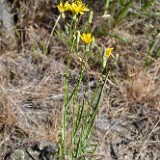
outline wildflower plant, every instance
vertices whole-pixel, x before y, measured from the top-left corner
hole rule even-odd
[[[88,7],[80,0],[73,0],[70,4],[67,0],[67,2],[63,3],[62,2],[57,6],[61,14],[65,14],[66,11],[70,11],[72,14],[72,20],[70,26],[70,47],[68,55],[66,71],[65,85],[64,98],[64,102],[62,114],[62,127],[60,136],[59,141],[59,148],[58,155],[59,159],[65,159],[68,155],[70,160],[76,159],[87,153],[87,150],[89,146],[88,142],[93,127],[94,121],[98,111],[99,104],[109,73],[107,72],[105,76],[101,76],[94,92],[89,103],[87,103],[85,98],[87,93],[85,91],[80,101],[79,96],[80,89],[86,68],[87,63],[90,55],[89,53],[91,49],[90,44],[96,39],[93,35],[85,29],[85,31],[79,31],[77,27],[78,15],[83,15],[84,13],[89,11]],[[69,71],[71,60],[71,55],[73,54],[76,50],[78,57],[79,55],[80,63],[79,75],[77,79],[76,85],[71,93],[69,93],[69,75],[70,75]],[[71,103],[72,114],[71,112],[71,132],[70,145],[68,146],[66,145],[67,139],[67,129],[69,125],[68,119],[70,119],[67,113],[68,107]],[[79,47],[80,39],[84,44],[83,54],[80,54]],[[113,48],[109,48],[108,52],[106,53],[106,57],[110,55]],[[98,90],[100,87],[100,83],[102,83],[103,78],[103,84],[99,93]]]

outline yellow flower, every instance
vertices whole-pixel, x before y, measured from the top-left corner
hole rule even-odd
[[[107,48],[106,51],[106,57],[109,58],[111,54],[111,53],[114,48]]]
[[[83,4],[81,0],[75,0],[73,1],[72,2],[70,7],[70,11],[74,14],[76,14],[76,15],[80,13],[81,15],[85,14],[83,13],[89,11],[88,7],[87,6]]]
[[[61,1],[60,4],[56,7],[58,7],[59,11],[62,13],[66,11],[70,10],[71,5],[68,3],[68,0],[64,5]]]
[[[83,33],[81,36],[82,41],[86,44],[90,44],[95,38],[90,34],[92,33]]]
[[[59,11],[62,13],[66,11],[71,11],[72,13],[78,15],[76,14],[80,14],[83,15],[85,11],[86,12],[89,11],[88,7],[86,5],[85,6],[81,0],[73,0],[71,4],[67,1],[67,3],[66,1],[64,5],[61,1],[60,4],[56,7],[58,7]]]

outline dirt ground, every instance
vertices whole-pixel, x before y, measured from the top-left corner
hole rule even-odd
[[[10,5],[14,14],[14,27],[12,28],[15,33],[16,37],[11,40],[5,31],[0,30],[1,41],[0,58],[0,159],[9,160],[56,160],[57,144],[61,126],[61,118],[64,95],[64,85],[66,65],[66,60],[68,52],[64,23],[61,19],[53,35],[51,35],[52,30],[59,14],[56,6],[59,2],[43,1],[16,1],[12,0]],[[95,52],[93,56],[89,61],[89,69],[85,74],[82,86],[82,95],[87,85],[91,86],[87,92],[88,99],[93,91],[94,85],[97,81],[97,76],[100,72],[100,55],[104,47],[114,47],[113,56],[120,55],[115,65],[111,55],[107,68],[111,73],[102,97],[90,142],[92,144],[97,144],[96,153],[85,155],[86,158],[110,160],[160,160],[160,61],[160,57],[155,57],[153,51],[151,55],[147,55],[149,46],[154,39],[160,39],[160,34],[158,29],[160,26],[160,11],[158,6],[160,6],[160,1],[157,0],[155,6],[149,8],[151,15],[146,14],[142,15],[137,13],[141,3],[136,2],[132,8],[128,16],[123,19],[118,25],[112,26],[110,20],[105,20],[103,16],[103,2],[92,2],[90,5],[94,12],[93,24],[91,29],[96,38]],[[79,60],[74,53],[72,57],[70,84],[70,91],[75,85],[78,74]],[[88,14],[79,21],[79,27],[83,27]],[[134,11],[135,15],[131,16]]]

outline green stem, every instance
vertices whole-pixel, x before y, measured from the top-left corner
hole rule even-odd
[[[70,34],[72,34],[72,28],[73,22],[75,22],[73,32],[73,36],[71,38],[71,44],[68,56],[66,70],[65,86],[64,97],[64,102],[62,114],[62,128],[61,139],[62,143],[61,141],[61,146],[62,158],[65,159],[66,151],[66,129],[67,125],[66,118],[67,106],[69,102],[68,103],[69,99],[68,97],[69,93],[69,71],[71,60],[71,56],[74,46],[75,41],[76,27],[76,21],[74,20],[72,20],[70,31]]]
[[[85,53],[83,58],[81,62],[81,66],[78,81],[77,79],[77,83],[74,89],[74,91],[71,96],[75,95],[73,96],[75,96],[73,104],[72,117],[72,129],[71,144],[71,152],[70,156],[71,160],[73,159],[74,150],[75,138],[76,134],[75,136],[76,122],[75,117],[76,117],[75,113],[75,109],[78,98],[78,93],[80,86],[81,83],[83,78],[83,73],[85,65],[86,54],[89,52],[86,51],[86,47],[85,49]]]
[[[93,126],[94,122],[96,116],[98,111],[98,107],[100,102],[100,100],[102,96],[102,94],[104,90],[105,85],[108,79],[109,73],[107,73],[105,79],[104,83],[102,87],[99,95],[97,100],[95,109],[92,116],[91,117],[91,121],[87,129],[87,130],[86,134],[85,139],[88,139],[89,136]]]

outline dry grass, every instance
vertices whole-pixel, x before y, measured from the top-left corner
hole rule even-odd
[[[119,83],[117,86],[111,86],[109,95],[106,95],[106,99],[100,112],[96,124],[96,129],[93,135],[93,139],[99,142],[100,146],[99,151],[102,154],[106,155],[107,159],[120,159],[118,160],[127,159],[160,159],[158,152],[159,148],[159,135],[160,127],[159,129],[160,121],[160,101],[159,96],[160,91],[159,84],[159,60],[156,61],[158,62],[148,68],[141,68],[138,64],[134,67],[129,65],[128,75],[126,79],[118,79]]]
[[[26,141],[30,142],[35,141],[40,142],[44,141],[57,142],[60,129],[61,125],[61,112],[60,108],[63,103],[63,89],[60,88],[63,87],[63,74],[55,70],[55,65],[60,71],[64,67],[60,64],[58,68],[58,62],[52,63],[51,61],[49,64],[50,66],[45,70],[47,63],[46,59],[45,61],[38,66],[31,62],[28,56],[28,63],[25,54],[17,55],[17,53],[12,52],[2,56],[0,61],[1,71],[1,94],[0,98],[1,108],[0,124],[2,133],[4,132],[1,137],[2,142],[1,147],[2,149],[7,144],[5,139],[10,142],[13,148],[17,146],[17,143],[22,143]],[[43,68],[45,71],[45,74],[43,74]],[[60,95],[60,97],[57,96]]]

